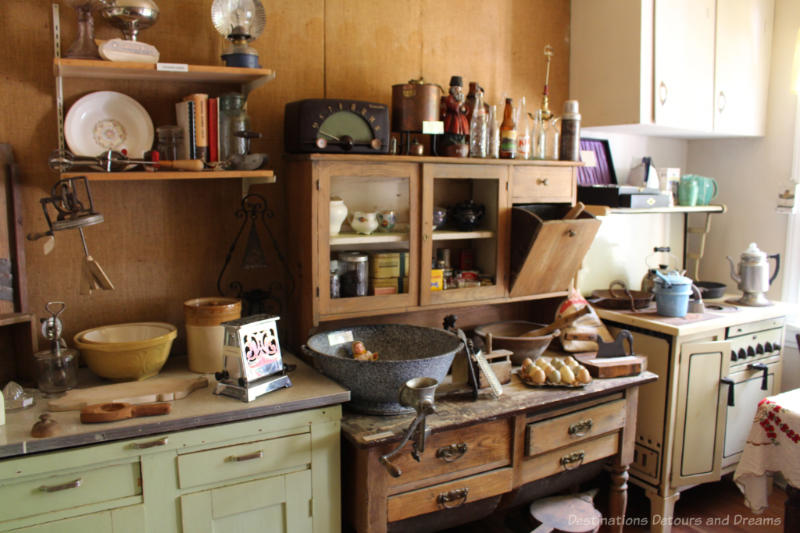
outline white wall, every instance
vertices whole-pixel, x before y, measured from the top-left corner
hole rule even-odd
[[[730,269],[724,256],[731,256],[737,263],[739,255],[750,242],[756,242],[763,251],[785,255],[787,216],[775,212],[777,197],[791,175],[796,97],[791,92],[791,74],[796,35],[800,24],[800,3],[796,0],[776,0],[768,102],[766,135],[760,139],[693,140],[688,143],[687,169],[692,173],[715,177],[719,184],[720,192],[716,201],[727,205],[728,213],[715,217],[700,272],[702,277],[709,280],[726,281],[735,288],[735,284],[730,279]],[[780,299],[782,273],[770,289],[769,298]]]

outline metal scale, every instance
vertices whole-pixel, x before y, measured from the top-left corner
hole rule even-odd
[[[281,388],[292,387],[287,371],[292,370],[283,364],[278,337],[277,322],[280,317],[273,315],[255,315],[223,323],[225,329],[223,348],[224,369],[214,374],[218,382],[214,391],[215,394],[233,397],[245,402],[250,402],[267,393]]]

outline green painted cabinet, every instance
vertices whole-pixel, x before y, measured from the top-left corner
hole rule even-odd
[[[309,533],[337,533],[341,530],[339,440],[341,409],[339,405],[256,419],[71,449],[0,461],[0,531],[34,533],[96,532],[101,533],[222,533],[243,531]]]

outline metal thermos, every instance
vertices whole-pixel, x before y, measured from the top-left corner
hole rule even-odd
[[[561,120],[561,134],[559,156],[559,160],[570,161],[580,161],[580,124],[581,116],[579,112],[579,104],[577,100],[568,100],[564,102],[563,114]]]

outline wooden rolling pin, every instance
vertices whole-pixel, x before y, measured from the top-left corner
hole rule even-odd
[[[587,305],[579,310],[569,315],[563,316],[549,325],[522,334],[520,337],[537,337],[545,335],[557,330],[559,330],[570,324],[576,319],[590,312],[591,308]]]
[[[204,170],[204,164],[202,160],[198,159],[191,159],[189,160],[162,160],[150,163],[157,168],[164,168],[189,171],[200,171]]]
[[[163,415],[171,412],[171,404],[166,402],[149,404],[132,404],[120,402],[105,403],[89,405],[81,409],[80,416],[81,423],[99,423],[116,421],[136,417]]]

